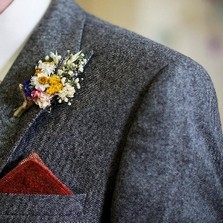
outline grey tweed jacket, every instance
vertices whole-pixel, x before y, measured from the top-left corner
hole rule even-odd
[[[60,180],[73,191],[74,195],[65,196],[57,195],[36,195],[0,194],[0,222],[26,223],[62,223],[75,222],[94,223],[98,222],[131,223],[153,222],[158,223],[215,223],[223,222],[223,152],[223,141],[215,92],[209,76],[202,67],[190,59],[170,49],[145,38],[102,21],[86,13],[72,0],[53,0],[48,10],[2,83],[0,89],[0,171],[1,177],[11,170],[18,162],[33,150],[39,154],[44,162]],[[62,54],[68,49],[75,53],[81,49],[86,53],[94,50],[94,55],[85,70],[85,78],[80,89],[76,94],[71,107],[64,104],[54,105],[50,113],[35,106],[19,119],[12,118],[12,112],[22,101],[22,97],[18,92],[18,84],[32,75],[36,62],[50,52],[57,51]]]

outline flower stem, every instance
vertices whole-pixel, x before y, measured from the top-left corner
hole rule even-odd
[[[31,105],[35,104],[31,101],[27,101],[29,100],[25,101],[24,101],[22,105],[17,108],[14,113],[13,116],[17,118],[21,117],[21,115],[31,107],[33,106]]]
[[[20,91],[22,94],[24,100],[21,106],[18,107],[15,111],[13,115],[14,117],[18,118],[26,111],[35,104],[34,103],[34,102],[30,100],[27,98],[23,89],[24,89],[22,84],[19,84],[19,87]]]

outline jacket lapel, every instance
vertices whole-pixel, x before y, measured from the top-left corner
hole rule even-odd
[[[34,67],[38,60],[44,59],[46,54],[57,51],[60,54],[65,54],[68,49],[75,53],[80,50],[82,36],[85,20],[85,14],[83,10],[71,0],[53,0],[46,13],[33,33],[19,56],[0,86],[0,171],[2,170],[13,152],[17,147],[23,137],[24,133],[28,131],[38,116],[47,111],[40,110],[37,106],[34,106],[20,118],[16,119],[12,117],[13,110],[22,103],[22,96],[19,92],[18,88],[18,84],[29,78],[33,73]]]

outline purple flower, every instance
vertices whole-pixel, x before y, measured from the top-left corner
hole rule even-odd
[[[30,82],[32,81],[29,80],[27,80],[23,82],[24,87],[24,91],[27,97],[31,97],[32,88],[31,90],[30,86]]]

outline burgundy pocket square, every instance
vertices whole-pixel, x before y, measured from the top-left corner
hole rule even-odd
[[[39,154],[32,152],[28,157],[23,160],[12,170],[1,179],[0,180],[0,193],[26,194],[48,194],[69,195],[73,194],[71,190],[58,179],[49,169],[43,162],[38,155]]]

